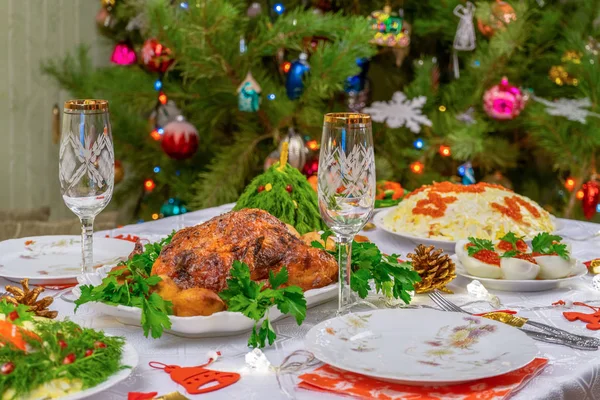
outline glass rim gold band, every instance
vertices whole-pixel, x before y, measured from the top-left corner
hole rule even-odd
[[[89,111],[108,111],[109,106],[107,100],[93,99],[77,99],[73,100],[69,100],[64,103],[64,110]]]
[[[367,114],[355,113],[329,113],[325,115],[324,119],[326,123],[337,123],[352,124],[371,123],[371,116]]]

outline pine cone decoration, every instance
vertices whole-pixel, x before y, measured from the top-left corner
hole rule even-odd
[[[422,244],[415,249],[416,254],[410,253],[406,256],[412,260],[413,269],[421,276],[421,281],[414,284],[417,293],[424,293],[438,289],[446,292],[451,293],[445,286],[456,277],[455,266],[453,262],[447,254],[443,254],[443,249],[435,249],[434,246],[426,246]]]
[[[42,286],[35,287],[32,291],[29,287],[28,279],[26,278],[21,281],[22,289],[15,286],[8,285],[4,288],[13,296],[8,295],[0,297],[0,300],[4,300],[15,305],[22,304],[29,306],[29,310],[37,315],[37,316],[51,319],[56,318],[59,312],[49,310],[48,307],[52,304],[54,300],[52,296],[48,296],[38,301],[38,297],[44,290]]]

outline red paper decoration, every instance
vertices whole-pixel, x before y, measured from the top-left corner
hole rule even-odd
[[[584,184],[582,189],[583,191],[582,206],[585,216],[588,220],[591,219],[596,212],[596,208],[600,199],[600,187],[599,183],[595,180],[591,180]]]
[[[177,383],[183,386],[188,394],[201,394],[211,392],[231,385],[237,382],[240,378],[239,373],[217,371],[203,368],[213,362],[212,358],[205,364],[193,367],[183,367],[175,365],[168,365],[158,362],[150,362],[149,364],[152,368],[161,369],[170,374],[172,380]],[[214,385],[215,381],[218,384]]]
[[[195,127],[181,117],[178,117],[178,119],[167,124],[164,128],[164,133],[162,139],[161,145],[166,154],[173,159],[181,160],[186,159],[194,155],[197,150],[199,141],[199,136]]]
[[[144,44],[141,51],[144,65],[151,71],[156,72],[164,73],[174,61],[169,48],[165,47],[155,39],[147,39]]]

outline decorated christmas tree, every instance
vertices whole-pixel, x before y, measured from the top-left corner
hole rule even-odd
[[[228,0],[101,0],[97,20],[101,31],[116,41],[110,67],[92,69],[86,49],[75,50],[64,60],[49,60],[43,68],[75,97],[109,99],[117,158],[126,178],[116,186],[118,198],[137,198],[135,213],[145,219],[236,201],[250,180],[280,158],[277,150],[283,140],[290,144],[289,163],[309,176],[315,174],[323,113],[348,110],[366,112],[372,115],[378,178],[397,181],[409,190],[433,181],[453,180],[468,184],[481,180],[501,184],[534,199],[557,215],[592,218],[596,211],[600,187],[596,180],[596,151],[600,143],[600,133],[595,128],[599,114],[600,77],[599,60],[600,0],[550,2],[546,0],[500,1],[427,0],[419,1],[283,0],[279,2]]]

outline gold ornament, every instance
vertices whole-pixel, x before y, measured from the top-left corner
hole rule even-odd
[[[556,84],[560,86],[566,85],[573,86],[578,86],[578,79],[568,73],[566,69],[564,64],[562,65],[552,66],[549,71],[549,78]],[[567,50],[563,55],[561,59],[562,63],[581,64],[581,59],[583,54],[577,51],[573,50]]]
[[[506,25],[513,21],[515,21],[517,18],[514,8],[509,4],[501,0],[497,0],[491,7],[491,14],[486,21],[478,18],[477,22],[479,31],[488,38],[493,36],[497,30],[504,30]]]
[[[38,301],[38,297],[44,290],[42,286],[35,287],[32,291],[29,287],[28,279],[26,278],[21,281],[22,289],[15,286],[7,285],[4,289],[13,296],[2,296],[0,300],[4,300],[16,306],[20,304],[23,304],[29,307],[29,311],[34,312],[37,316],[51,319],[56,318],[59,312],[49,310],[48,307],[52,304],[54,300],[52,296],[48,296]]]
[[[110,9],[113,7],[114,7],[116,0],[101,0],[101,5],[105,8]]]
[[[453,293],[445,287],[448,283],[452,281],[456,276],[454,263],[447,254],[443,254],[443,249],[435,249],[434,246],[427,246],[420,244],[415,249],[415,254],[410,253],[406,256],[412,260],[413,269],[421,276],[421,282],[417,282],[414,286],[417,293],[424,293],[438,289],[448,293]]]
[[[600,273],[600,258],[596,258],[590,262],[590,264],[588,268],[591,273],[596,274]]]

